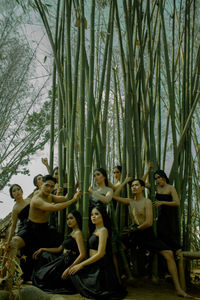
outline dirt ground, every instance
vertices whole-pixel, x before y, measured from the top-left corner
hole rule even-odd
[[[124,299],[129,300],[176,300],[181,299],[181,298],[177,296],[174,290],[173,285],[171,282],[163,281],[158,282],[160,283],[153,283],[146,280],[141,280],[141,279],[135,281],[134,286],[129,284],[128,286],[127,284],[127,290],[128,294],[127,295]],[[192,296],[193,296],[193,299],[200,300],[200,284],[196,285],[192,285],[188,288],[187,292]],[[70,300],[76,300],[81,299],[79,300],[88,299],[83,297],[79,294],[74,294],[76,295],[62,295],[63,298]]]

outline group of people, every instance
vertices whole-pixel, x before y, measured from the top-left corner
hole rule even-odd
[[[121,184],[121,166],[116,166],[113,171],[117,184],[111,184],[107,177],[107,173],[103,168],[99,168],[94,171],[94,180],[96,184],[96,188],[89,187],[90,198],[89,213],[89,228],[88,249],[85,248],[82,231],[82,217],[79,211],[73,210],[67,215],[68,235],[62,242],[60,237],[48,223],[51,212],[60,211],[72,204],[77,202],[82,192],[75,192],[73,198],[69,200],[67,194],[63,196],[58,195],[59,178],[49,175],[44,176],[40,174],[34,178],[34,183],[37,187],[33,194],[31,199],[23,199],[23,192],[21,187],[15,184],[10,187],[10,196],[16,200],[12,214],[12,224],[8,240],[10,256],[15,256],[20,248],[32,258],[31,278],[34,285],[48,292],[69,294],[78,292],[86,298],[99,299],[123,299],[126,295],[126,289],[122,286],[119,278],[116,274],[116,269],[113,262],[112,237],[112,224],[107,207],[112,200],[128,205],[131,219],[132,227],[122,233],[120,239],[126,249],[137,246],[162,255],[166,261],[178,296],[185,297],[190,297],[180,286],[174,253],[179,248],[178,225],[172,222],[172,214],[178,223],[177,208],[180,204],[176,190],[169,182],[165,172],[160,169],[153,174],[156,181],[156,200],[152,205],[152,201],[144,196],[145,183],[150,167],[142,179],[135,179],[128,177]],[[157,238],[152,228],[153,220],[152,206],[158,207]],[[128,182],[131,187],[132,196],[128,198],[120,198],[120,192]],[[17,220],[20,220],[17,234],[15,235]]]

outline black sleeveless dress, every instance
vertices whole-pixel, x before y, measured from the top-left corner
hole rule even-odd
[[[18,215],[18,218],[20,222],[19,222],[17,234],[18,236],[18,234],[22,229],[26,223],[28,219],[29,214],[30,204],[29,204],[23,208]]]
[[[75,240],[72,236],[68,236],[64,241],[62,245],[67,251],[66,253],[59,255],[46,252],[42,252],[33,273],[32,278],[32,283],[37,287],[45,291],[50,293],[61,294],[72,294],[76,292],[74,288],[69,277],[65,281],[61,277],[62,273],[71,265],[79,254],[78,246]]]
[[[112,256],[105,254],[105,256],[98,261],[92,264],[85,267],[79,271],[74,275],[70,276],[73,284],[79,294],[80,293],[84,297],[91,299],[116,300],[122,299],[126,296],[126,292],[120,285],[117,279],[112,261]],[[94,234],[92,234],[89,239],[89,248],[96,250],[98,249],[99,238]]]
[[[179,239],[180,241],[179,227],[178,208],[176,207],[172,207],[164,205],[161,205],[158,209],[157,231],[157,237],[162,241],[172,248],[175,251],[180,248],[180,244]],[[173,200],[171,195],[169,194],[162,194],[156,193],[156,199],[159,201],[166,201],[170,202]]]

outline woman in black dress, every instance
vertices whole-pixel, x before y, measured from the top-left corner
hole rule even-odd
[[[110,220],[106,212],[105,206],[101,203],[97,203],[91,210],[91,216],[89,224],[90,236],[88,241],[89,245],[89,258],[74,266],[70,268],[69,272],[71,280],[74,286],[79,293],[83,296],[87,298],[96,299],[113,300],[122,299],[126,296],[126,291],[122,289],[118,281],[116,276],[112,258],[111,239],[111,231]]]
[[[112,199],[113,191],[108,185],[108,180],[106,171],[102,168],[98,168],[94,170],[94,175],[93,173],[95,184],[96,182],[96,188],[93,189],[91,185],[89,189],[90,197],[90,207],[91,207],[98,203],[101,203],[106,206]]]
[[[178,208],[180,205],[180,201],[176,190],[173,186],[169,184],[169,180],[166,174],[163,170],[158,170],[154,173],[154,177],[156,181],[156,200],[153,205],[158,208],[157,232],[158,239],[162,240],[164,242],[168,245],[175,251],[180,248],[179,238],[180,239],[179,233]]]
[[[12,223],[9,234],[7,242],[10,243],[11,240],[14,235],[17,225],[18,221],[20,221],[18,227],[18,231],[23,227],[25,223],[28,218],[30,204],[30,200],[29,198],[25,199],[23,199],[23,191],[20,185],[16,184],[14,184],[10,187],[9,191],[11,198],[13,198],[14,199],[16,203],[14,205],[12,212]]]
[[[33,259],[37,260],[39,255],[39,258],[34,273],[33,271],[32,281],[34,285],[48,292],[53,293],[73,293],[74,290],[70,281],[68,277],[69,271],[72,267],[81,262],[84,258],[86,254],[83,240],[83,236],[81,231],[82,223],[82,219],[81,214],[75,210],[70,212],[67,216],[67,224],[69,229],[69,233],[62,244],[57,248],[41,248],[33,254]],[[60,254],[63,250],[63,254],[58,256],[58,252]]]

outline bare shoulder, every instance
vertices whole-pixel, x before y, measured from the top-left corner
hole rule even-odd
[[[99,229],[99,234],[106,235],[108,234],[108,231],[106,227],[103,227]]]
[[[170,192],[172,192],[176,190],[174,186],[169,184],[168,183],[167,187]]]
[[[29,204],[31,200],[31,198],[26,198],[25,201],[28,205]]]
[[[82,237],[83,235],[81,230],[77,230],[73,235],[73,236],[75,239],[78,238]]]

